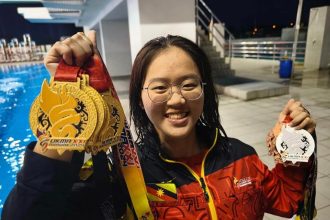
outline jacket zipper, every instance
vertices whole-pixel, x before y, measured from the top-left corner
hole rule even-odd
[[[214,200],[207,185],[207,180],[206,182],[205,177],[204,166],[206,158],[209,153],[214,147],[217,141],[218,135],[218,129],[216,129],[216,132],[214,141],[212,145],[209,149],[204,156],[202,163],[201,171],[201,175],[200,176],[193,170],[187,165],[184,163],[164,158],[161,154],[159,154],[162,160],[169,163],[175,163],[180,164],[187,168],[188,170],[194,177],[198,182],[200,185],[203,191],[204,197],[208,204],[209,209],[211,214],[211,219],[216,220],[214,219],[218,219],[217,217],[216,210],[214,202]]]
[[[200,181],[202,189],[203,189],[204,195],[206,201],[209,202],[209,195],[206,189],[206,185],[203,177],[200,177]]]

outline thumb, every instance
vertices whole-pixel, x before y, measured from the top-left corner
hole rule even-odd
[[[291,112],[290,108],[291,106],[295,101],[294,99],[290,99],[285,106],[281,112],[278,119],[280,121],[278,122],[283,122],[286,116],[290,114]]]
[[[97,52],[98,54],[97,47],[96,31],[95,30],[91,30],[87,32],[86,35],[90,40],[92,42],[93,46],[94,53],[95,52]]]
[[[292,105],[295,101],[294,99],[290,99],[285,106],[282,112],[285,116],[286,115],[290,114],[291,110],[290,109]]]

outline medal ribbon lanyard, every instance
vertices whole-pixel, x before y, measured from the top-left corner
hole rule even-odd
[[[126,118],[123,118],[125,126],[121,134],[121,142],[114,146],[120,163],[119,165],[128,189],[131,200],[136,216],[140,219],[154,219],[148,202],[146,188],[137,152]],[[79,76],[79,74],[86,73],[89,75],[89,84],[100,93],[103,94],[107,93],[107,95],[103,96],[106,100],[108,94],[117,100],[120,106],[120,101],[115,89],[111,78],[100,56],[94,54],[89,61],[83,68],[66,65],[64,61],[60,62],[55,75],[54,80],[63,81],[75,82]],[[119,110],[123,111],[121,105]]]

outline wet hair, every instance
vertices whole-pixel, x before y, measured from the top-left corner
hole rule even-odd
[[[143,86],[149,66],[155,57],[162,51],[171,47],[176,47],[181,49],[189,55],[195,63],[198,68],[202,81],[207,84],[204,87],[204,97],[205,95],[203,110],[199,120],[196,125],[198,130],[203,127],[219,128],[226,138],[226,134],[220,123],[220,119],[218,109],[218,97],[212,80],[210,64],[208,58],[202,49],[193,42],[183,37],[179,36],[167,35],[169,36],[156,38],[146,43],[138,53],[133,64],[131,76],[129,92],[130,108],[130,112],[131,120],[133,120],[137,137],[136,143],[140,146],[159,146],[160,143],[158,135],[154,127],[142,106],[141,94]]]

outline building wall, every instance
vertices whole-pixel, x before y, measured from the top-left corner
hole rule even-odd
[[[133,64],[133,62],[136,56],[136,55],[141,48],[142,46],[141,34],[140,21],[139,4],[139,0],[127,0],[128,21],[129,23],[129,32],[131,51],[131,60]]]
[[[330,6],[322,6],[324,7],[312,8],[310,11],[310,16],[309,21],[307,38],[306,47],[305,62],[304,64],[305,68],[311,69],[330,68]]]
[[[194,23],[190,23],[186,22],[188,23],[177,23],[173,24],[169,23],[163,24],[142,24],[141,27],[141,32],[143,33],[142,38],[142,42],[143,44],[156,37],[162,36],[166,36],[169,34],[174,35],[178,35],[183,36],[195,42],[195,25]]]
[[[183,36],[193,41],[196,41],[195,14],[195,0],[132,0],[118,0],[115,3],[111,0],[106,8],[108,12],[100,12],[103,16],[98,17],[99,20],[93,28],[97,27],[100,36],[99,40],[101,44],[100,49],[107,66],[110,70],[112,76],[118,76],[130,74],[131,66],[138,52],[147,41],[159,36],[165,36],[169,34]]]
[[[185,37],[193,41],[197,40],[196,39],[195,16],[195,0],[179,0],[181,1],[173,0],[141,0],[139,2],[140,20],[141,24],[142,44],[143,44],[152,39],[159,36],[165,36],[169,34],[176,35],[180,35]]]
[[[102,38],[104,47],[103,48],[103,57],[109,70],[112,76],[116,76],[129,75],[130,73],[132,63],[131,62],[130,41],[129,37],[128,24],[128,20],[115,20],[117,21],[101,20],[102,30]]]
[[[326,6],[327,13],[326,11],[325,21],[324,32],[323,41],[323,45],[322,47],[320,67],[323,68],[330,68],[330,6],[328,6],[327,8]]]

